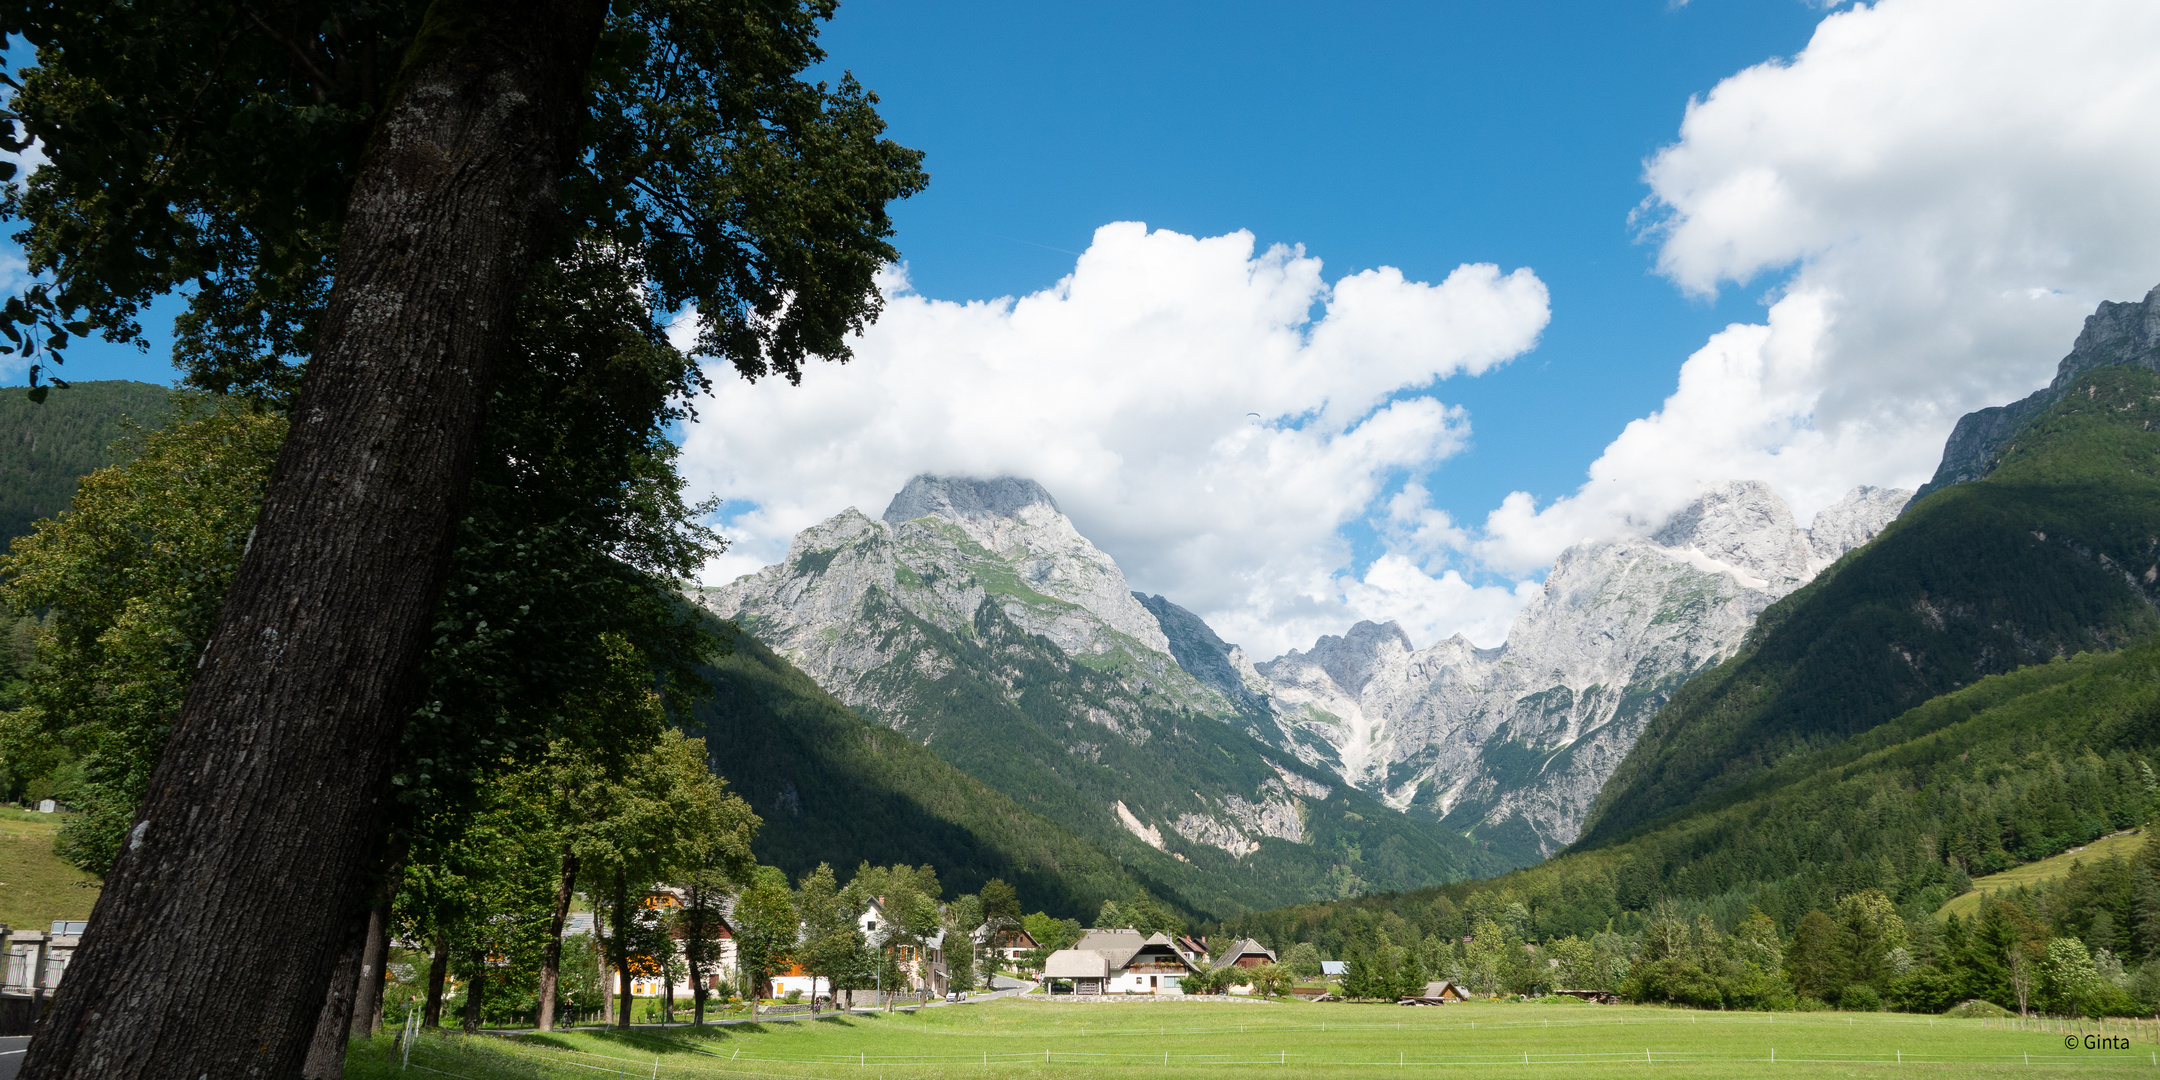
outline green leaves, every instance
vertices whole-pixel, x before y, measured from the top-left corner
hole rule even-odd
[[[0,201],[0,211],[23,219],[31,272],[65,291],[46,315],[83,313],[119,340],[140,340],[139,313],[152,298],[178,289],[190,295],[175,349],[197,387],[285,398],[295,388],[331,278],[350,185],[428,5],[350,0],[302,0],[243,20],[222,9],[173,2],[39,6],[21,28],[40,48],[11,104],[48,161]],[[808,357],[847,358],[847,337],[877,314],[876,269],[897,258],[886,204],[922,189],[921,154],[885,140],[874,97],[847,77],[835,88],[800,77],[825,57],[815,38],[835,6],[822,0],[645,1],[616,5],[596,54],[579,169],[563,181],[564,239],[602,243],[641,268],[654,310],[668,317],[687,304],[700,312],[699,355],[728,362],[747,377],[798,377]],[[6,347],[27,356],[40,343],[16,337]]]

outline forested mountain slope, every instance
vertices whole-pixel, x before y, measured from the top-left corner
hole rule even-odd
[[[2149,818],[2154,808],[2156,757],[2160,757],[2160,639],[2149,639],[2110,655],[2084,654],[1982,679],[1831,747],[1794,756],[1713,805],[1595,850],[1568,852],[1548,863],[1488,881],[1265,913],[1227,922],[1224,932],[1258,934],[1274,942],[1340,939],[1390,913],[1427,932],[1456,933],[1478,913],[1517,912],[1515,931],[1531,941],[1643,928],[1662,903],[1687,919],[1702,913],[1727,930],[1758,909],[1789,933],[1810,910],[1833,910],[1841,897],[1879,888],[1909,920],[1920,920],[1969,886],[1969,878],[2052,855]],[[2061,929],[2082,934],[2093,910],[2054,912]],[[2141,923],[2132,911],[2111,916],[2125,932]]]
[[[715,660],[707,676],[715,693],[695,706],[691,732],[706,737],[711,766],[764,820],[752,848],[761,863],[777,866],[797,878],[824,861],[845,875],[861,863],[934,865],[942,882],[956,892],[975,892],[988,878],[999,877],[1016,886],[1025,902],[1061,917],[1091,918],[1105,899],[1125,900],[1142,886],[1115,859],[1067,829],[1014,803],[897,732],[865,721],[756,639],[738,634],[732,654]]]
[[[116,380],[79,382],[51,393],[42,404],[30,402],[21,391],[0,392],[0,471],[0,551],[12,538],[31,532],[31,523],[67,508],[81,476],[113,462],[107,451],[125,432],[124,420],[130,418],[146,429],[156,429],[166,416],[170,389],[146,383]]]
[[[2052,406],[2010,439],[1987,479],[1945,487],[1917,503],[1878,537],[1763,614],[1740,654],[1686,685],[1653,720],[1600,794],[1578,849],[1604,846],[1666,815],[1699,812],[1752,787],[1770,771],[1871,729],[1928,700],[1993,674],[2085,651],[2113,650],[2160,628],[2153,602],[2160,589],[2160,375],[2141,367],[2116,366],[2087,372]]]

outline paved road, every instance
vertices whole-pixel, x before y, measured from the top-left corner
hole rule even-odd
[[[17,1036],[13,1037],[0,1037],[0,1080],[14,1080],[20,1068],[24,1053],[30,1041],[29,1036]]]

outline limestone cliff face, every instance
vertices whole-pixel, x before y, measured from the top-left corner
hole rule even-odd
[[[1244,656],[1192,615],[1161,599],[1135,596],[1113,559],[1085,540],[1042,487],[1023,479],[974,480],[923,476],[912,480],[877,520],[850,509],[798,534],[783,562],[701,595],[704,605],[756,635],[838,698],[1025,804],[1122,853],[1127,862],[1206,906],[1223,900],[1252,908],[1376,888],[1409,888],[1503,868],[1442,827],[1411,821],[1277,748],[1286,741],[1266,703],[1263,680]]]
[[[1645,721],[1688,677],[1732,653],[1763,609],[1881,530],[1911,493],[1863,487],[1817,516],[1814,529],[1799,529],[1783,501],[1762,484],[1734,481],[1706,492],[1648,539],[1586,542],[1564,551],[1500,649],[1481,650],[1459,637],[1416,651],[1398,626],[1364,623],[1258,667],[1295,751],[1412,814],[1435,816],[1504,848],[1546,854],[1575,839],[1595,793],[1638,737]]]
[[[1134,594],[1114,561],[1079,533],[1049,493],[1030,480],[916,477],[876,520],[850,509],[797,535],[784,562],[703,594],[703,603],[757,635],[845,702],[914,737],[985,780],[1006,775],[1017,799],[1050,783],[1085,789],[1083,814],[1098,827],[1189,865],[1205,851],[1238,862],[1272,842],[1311,848],[1315,835],[1353,836],[1364,818],[1332,808],[1351,795],[1377,811],[1392,807],[1448,843],[1467,835],[1507,863],[1531,862],[1577,838],[1590,803],[1655,711],[1684,680],[1733,652],[1763,609],[1881,530],[1911,493],[1861,487],[1801,529],[1777,494],[1757,482],[1732,482],[1708,490],[1648,538],[1581,543],[1564,552],[1500,649],[1478,649],[1459,636],[1418,651],[1399,627],[1367,622],[1261,665],[1168,598]],[[1380,883],[1345,856],[1311,853],[1337,888]],[[1216,766],[1243,753],[1253,759],[1227,773]]]
[[[1180,705],[1216,714],[1231,711],[1230,700],[1177,665],[1159,619],[1134,596],[1115,562],[1080,535],[1046,491],[1032,481],[1006,477],[989,481],[918,476],[894,498],[879,521],[850,509],[796,535],[785,561],[702,595],[707,608],[741,623],[849,705],[889,708],[898,703],[880,695],[893,680],[865,680],[888,665],[910,639],[870,632],[879,622],[864,616],[873,599],[891,601],[908,614],[947,632],[969,636],[985,605],[993,606],[1026,634],[1040,634],[1069,656],[1110,674],[1136,695],[1164,694]],[[918,662],[927,674],[949,661],[927,656]]]

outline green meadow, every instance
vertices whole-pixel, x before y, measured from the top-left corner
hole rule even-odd
[[[1376,1005],[1185,1002],[1050,1003],[1008,1000],[887,1015],[854,1015],[691,1030],[642,1029],[626,1035],[585,1030],[505,1037],[429,1033],[412,1048],[410,1068],[476,1080],[605,1076],[676,1077],[978,1078],[987,1077],[1102,1078],[1259,1074],[1296,1077],[1467,1076],[1498,1070],[1523,1078],[1589,1075],[1840,1077],[1912,1069],[1943,1075],[2160,1075],[2152,1023],[2093,1026],[1948,1019],[1885,1013],[1717,1013],[1647,1007],[1485,1002],[1426,1009]],[[346,1076],[356,1080],[402,1071],[388,1036],[352,1047]],[[2088,1035],[2128,1041],[2128,1047],[2067,1049]]]
[[[2015,889],[2021,886],[2034,887],[2065,875],[2079,862],[2092,863],[2111,857],[2133,860],[2148,838],[2139,830],[2130,830],[2096,839],[2089,844],[2050,858],[2024,864],[1996,874],[1974,879],[1970,890],[1950,900],[1938,910],[1937,915],[1944,918],[1954,913],[1967,920],[1978,914],[1981,898],[1987,894]]]
[[[0,923],[14,929],[44,930],[56,919],[87,919],[99,893],[96,881],[52,852],[60,821],[58,816],[0,807]]]

